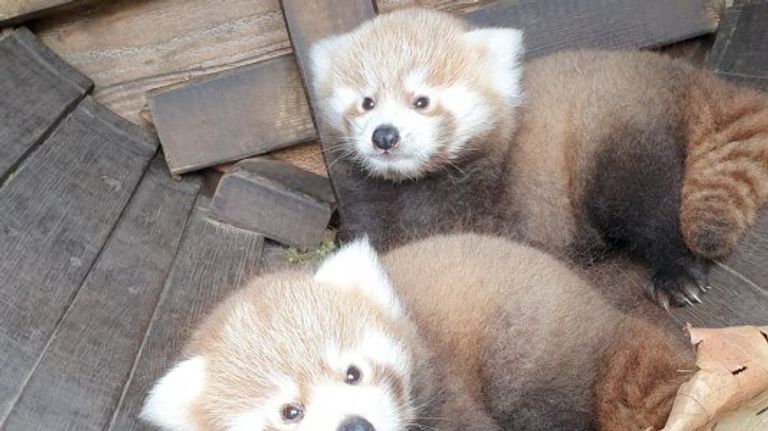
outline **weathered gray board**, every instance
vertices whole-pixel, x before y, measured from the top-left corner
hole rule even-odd
[[[38,145],[65,115],[72,110],[77,103],[92,87],[92,82],[86,77],[64,62],[45,46],[27,29],[21,28],[0,41],[0,185],[22,158]]]
[[[56,330],[40,361],[5,423],[3,430],[54,430],[93,431],[102,430],[108,425],[113,411],[117,404],[156,305],[166,277],[176,255],[186,223],[200,187],[199,178],[191,177],[180,182],[171,179],[163,162],[157,157],[140,184],[69,309]]]
[[[768,4],[764,1],[737,1],[735,5],[728,10],[711,53],[708,67],[725,78],[735,82],[754,86],[768,92]]]
[[[315,134],[306,99],[301,87],[295,63],[289,57],[280,57],[231,71],[204,82],[190,84],[178,89],[156,93],[150,97],[150,104],[169,168],[175,175],[228,161],[237,160],[313,139]],[[296,115],[286,115],[289,111]]]
[[[231,71],[221,78],[215,78],[164,92],[152,102],[152,113],[172,171],[177,174],[282,148],[316,138],[300,79],[296,71],[296,57],[288,55],[257,65]],[[467,18],[479,25],[521,26],[527,30],[526,44],[529,54],[540,54],[564,47],[633,48],[657,46],[716,31],[723,2],[718,0],[524,0],[520,1],[500,1],[482,6],[467,14]],[[372,17],[374,6],[372,1],[350,2],[336,0],[303,2],[296,5],[315,27],[328,26],[328,34],[351,29],[363,19],[347,20],[348,10],[357,10],[362,3],[371,12],[364,17]],[[323,13],[322,4],[331,9]]]
[[[156,151],[157,142],[138,128],[100,106],[87,97],[77,107],[26,160],[0,190],[0,353],[0,424],[5,417],[40,357],[55,328],[87,274]]]
[[[21,22],[47,14],[61,11],[78,6],[83,5],[96,0],[2,0],[0,3],[0,25],[8,25]]]
[[[626,0],[520,0],[516,1],[500,1],[466,14],[465,18],[479,26],[517,27],[523,29],[527,59],[569,48],[593,48],[608,49],[655,47],[714,32],[725,7],[723,0],[678,0],[648,1]]]
[[[233,166],[222,179],[211,202],[211,212],[214,217],[229,224],[261,233],[269,238],[285,244],[301,248],[316,246],[322,239],[335,205],[333,193],[327,178],[308,172],[284,162],[265,158],[244,160]]]
[[[149,327],[132,373],[110,427],[105,429],[117,431],[146,430],[152,429],[137,418],[149,388],[170,366],[177,357],[192,328],[225,294],[245,284],[247,280],[258,273],[263,240],[263,236],[211,220],[205,207],[207,203],[202,197],[189,222],[180,249]]]

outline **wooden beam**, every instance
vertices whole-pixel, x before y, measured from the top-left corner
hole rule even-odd
[[[48,14],[60,12],[65,10],[84,5],[95,0],[5,0],[0,3],[0,25],[10,25],[19,23]]]
[[[649,1],[625,0],[522,0],[518,1],[500,1],[467,13],[465,18],[476,25],[486,27],[498,26],[523,28],[525,32],[526,59],[570,48],[630,49],[658,47],[716,31],[724,8],[724,0],[653,0]]]
[[[92,266],[157,149],[157,141],[148,134],[103,108],[87,97],[77,107],[21,166],[0,190],[0,315],[0,426],[40,357],[55,328]]]
[[[309,3],[299,0],[281,0],[280,3],[298,64],[305,90],[311,89],[309,65],[309,50],[312,43],[320,39],[331,35],[350,31],[365,21],[376,16],[375,3],[371,0],[317,0]],[[347,173],[333,164],[329,163],[327,151],[323,151],[326,167],[330,166],[329,171],[329,178],[336,197],[342,223],[344,222],[343,201],[346,197],[344,193],[339,191],[339,184],[347,181]],[[326,137],[327,130],[321,122],[315,117],[315,124],[318,131],[322,146],[327,149],[332,143],[330,139]],[[310,106],[314,104],[315,95],[308,91]]]
[[[170,178],[162,160],[156,157],[75,298],[57,329],[22,394],[5,423],[7,430],[64,429],[87,431],[101,431],[108,425],[129,374],[156,305],[166,277],[175,257],[185,227],[200,187],[200,179],[193,176],[180,182]]]
[[[748,1],[737,1],[735,5],[728,10],[710,55],[709,68],[726,79],[735,82],[754,86],[768,92],[768,32],[765,27],[768,20],[768,1],[762,0],[750,0]]]
[[[21,28],[0,40],[0,120],[0,184],[28,154],[48,136],[61,119],[65,117],[92,88],[92,81],[67,64],[46,47],[27,28]]]
[[[174,264],[136,360],[131,377],[123,391],[123,395],[109,425],[103,430],[124,431],[149,430],[148,424],[141,422],[138,417],[149,389],[169,368],[178,357],[182,347],[201,318],[227,294],[237,288],[243,287],[248,280],[259,273],[263,236],[211,220],[207,210],[208,201],[200,198],[188,225]]]
[[[213,216],[224,222],[260,233],[271,239],[300,248],[308,248],[317,245],[322,239],[334,209],[334,196],[327,178],[303,170],[283,162],[266,158],[246,159],[233,166],[222,179],[211,203],[211,212]]]
[[[315,132],[295,61],[287,57],[281,57],[237,69],[201,83],[195,83],[173,90],[156,93],[150,96],[150,103],[156,128],[160,137],[168,165],[172,173],[180,174],[225,162],[242,159],[313,139]]]

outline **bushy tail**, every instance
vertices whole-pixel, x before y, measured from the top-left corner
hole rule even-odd
[[[677,390],[682,383],[689,379],[695,370],[695,360],[692,348],[681,339],[674,337],[664,329],[636,319],[626,323],[626,328],[619,333],[619,338],[609,350],[596,386],[596,413],[598,428],[602,431],[644,431],[650,429],[657,430],[662,428],[669,414]]]
[[[740,89],[716,80],[710,76],[705,76],[694,84],[687,101],[688,119],[688,143],[682,191],[681,212],[681,227],[683,236],[689,248],[695,253],[707,258],[716,258],[728,254],[738,240],[753,224],[757,213],[768,200],[768,96],[748,89]]]

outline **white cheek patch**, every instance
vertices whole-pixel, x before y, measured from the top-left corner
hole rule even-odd
[[[333,89],[332,94],[327,98],[323,120],[336,130],[343,130],[344,117],[347,110],[357,103],[361,103],[361,98],[358,92],[348,87],[341,87]]]
[[[198,356],[179,363],[155,384],[146,400],[139,417],[167,431],[198,431],[198,425],[192,420],[192,406],[201,394],[204,388],[206,376],[206,360],[202,357]]]
[[[362,384],[356,385],[348,385],[341,382],[328,382],[314,387],[311,396],[311,402],[306,408],[305,416],[299,426],[299,430],[315,431],[320,430],[336,430],[345,419],[351,416],[358,416],[370,422],[376,431],[398,431],[404,428],[393,397],[386,388]]]
[[[480,93],[472,90],[467,85],[459,84],[450,87],[441,92],[439,96],[439,103],[454,115],[456,119],[455,123],[456,127],[455,135],[447,149],[450,155],[455,156],[467,141],[480,134],[487,132],[493,126],[489,120],[490,114],[490,107],[487,102]]]

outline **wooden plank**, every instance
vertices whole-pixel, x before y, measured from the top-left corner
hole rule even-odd
[[[680,324],[688,322],[696,326],[711,327],[719,327],[745,325],[764,325],[768,314],[768,291],[741,277],[726,265],[716,265],[711,269],[710,282],[712,289],[702,297],[703,303],[682,308],[672,309],[672,315]]]
[[[59,12],[86,4],[93,0],[4,0],[0,5],[0,25],[9,25],[18,23],[47,14]]]
[[[768,91],[768,33],[765,29],[768,21],[768,1],[762,0],[738,1],[733,7],[728,10],[710,56],[709,68],[725,78],[741,84],[752,85],[758,88]]]
[[[333,34],[347,32],[353,29],[363,22],[374,17],[376,13],[375,4],[370,0],[318,0],[308,4],[299,0],[281,0],[280,3],[294,50],[305,90],[311,89],[309,66],[309,50],[312,43],[322,38]],[[329,164],[329,160],[325,159],[326,167],[330,166],[329,170],[329,178],[336,197],[339,210],[343,223],[344,215],[343,203],[346,196],[341,196],[336,182],[343,182],[347,180],[345,171]],[[320,136],[321,143],[326,149],[333,144],[323,124],[315,119],[315,124]],[[310,90],[308,94],[311,107],[315,98]],[[323,154],[324,159],[328,153],[324,150]]]
[[[226,162],[238,160],[313,139],[315,134],[304,92],[299,83],[299,74],[294,61],[288,57],[281,57],[240,68],[203,82],[191,84],[178,89],[156,93],[149,98],[156,129],[160,137],[168,165],[175,175]],[[285,112],[294,112],[290,117]],[[253,103],[260,100],[267,103]]]
[[[102,430],[109,422],[142,341],[166,277],[175,258],[185,225],[200,187],[199,178],[191,177],[182,182],[172,181],[162,160],[156,158],[125,211],[48,346],[40,362],[4,425],[5,430]]]
[[[0,40],[0,90],[3,99],[0,105],[0,184],[4,180],[23,158],[39,144],[55,126],[77,103],[92,87],[92,81],[65,63],[46,47],[27,29],[21,28]]]
[[[284,162],[265,158],[244,160],[234,165],[221,181],[211,203],[211,214],[220,220],[235,226],[261,233],[267,237],[285,244],[301,248],[308,248],[319,244],[329,223],[334,207],[334,196],[328,180],[315,174],[302,170]]]
[[[509,26],[521,28],[525,31],[526,59],[570,48],[599,48],[616,49],[656,47],[713,32],[718,28],[719,19],[724,9],[724,0],[655,0],[651,1],[619,0],[521,0],[517,1],[500,1],[464,15],[471,22],[479,26]]]
[[[212,2],[208,0],[153,0],[149,1],[99,1],[87,7],[87,13],[69,13],[45,18],[35,23],[35,30],[43,41],[62,57],[93,79],[96,85],[94,98],[120,115],[138,124],[146,124],[141,115],[147,104],[148,91],[192,80],[289,53],[290,45],[276,0],[229,0],[225,2]]]
[[[148,425],[141,423],[137,418],[148,390],[151,386],[168,368],[178,355],[190,332],[201,317],[229,292],[241,286],[259,272],[259,263],[263,240],[260,235],[211,220],[208,215],[205,199],[201,199],[190,221],[171,273],[167,279],[163,294],[157,307],[121,402],[115,413],[110,427],[105,429],[124,431],[151,429]]]
[[[0,397],[0,424],[5,417],[28,377],[56,325],[85,277],[124,208],[156,149],[157,142],[86,97],[40,147],[19,169],[0,190],[0,315]]]

